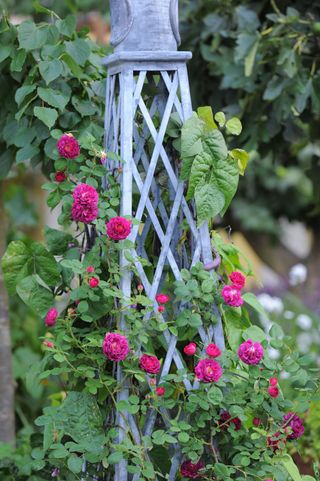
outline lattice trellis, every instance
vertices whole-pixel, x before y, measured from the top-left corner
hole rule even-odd
[[[132,255],[147,296],[152,300],[160,291],[169,271],[173,274],[176,280],[181,280],[181,269],[189,268],[200,260],[209,268],[214,266],[210,238],[207,224],[197,228],[192,207],[186,201],[184,195],[185,185],[178,179],[177,164],[172,151],[166,143],[166,133],[171,114],[175,112],[184,123],[192,114],[192,110],[186,62],[192,55],[187,52],[126,52],[110,56],[106,62],[108,69],[106,108],[106,149],[117,153],[124,162],[121,185],[121,215],[131,216],[140,223],[133,226],[130,238],[135,244]],[[142,445],[141,435],[151,435],[157,420],[158,415],[154,409],[147,418],[142,430],[133,414],[118,415],[119,436],[118,443],[122,442],[129,433],[138,445]],[[177,338],[168,329],[163,333],[167,349],[160,376],[160,380],[169,373],[172,363],[179,369],[186,368],[180,353],[176,348]],[[220,348],[224,349],[224,339],[221,321],[217,309],[213,306],[218,322],[206,330],[202,326],[198,329],[200,338],[205,345],[213,339]],[[120,287],[125,297],[130,299],[132,274],[127,267],[128,262],[122,254],[121,265],[124,273]],[[181,461],[180,447],[178,443],[172,447],[169,481],[174,481]],[[131,475],[127,474],[127,464],[124,459],[116,466],[115,481],[139,480],[139,474]],[[146,273],[138,257],[154,261],[156,253],[158,257],[152,278]],[[198,380],[193,384],[185,377],[184,386],[189,391],[198,388]],[[127,384],[118,395],[118,400],[127,399],[130,394]],[[162,423],[166,424],[171,414],[164,409]],[[119,383],[124,379],[119,365],[117,375]],[[120,327],[126,331],[124,316]],[[109,161],[111,169],[116,166],[114,162]],[[160,322],[165,322],[161,315]],[[154,310],[158,307],[155,301]]]

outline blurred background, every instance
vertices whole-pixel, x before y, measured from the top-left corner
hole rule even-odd
[[[257,293],[267,315],[262,315],[255,321],[267,330],[273,320],[282,326],[283,331],[293,337],[292,348],[306,355],[315,368],[320,366],[320,146],[320,2],[305,0],[258,0],[254,2],[231,0],[180,0],[182,48],[194,52],[189,67],[194,107],[210,104],[215,112],[222,110],[228,116],[236,115],[242,119],[243,132],[236,143],[250,153],[249,163],[230,211],[214,226],[224,237],[236,243],[256,274],[249,287]],[[46,209],[46,193],[40,188],[51,169],[51,163],[42,161],[41,152],[31,160],[20,156],[17,162],[8,157],[8,150],[14,157],[24,145],[25,137],[15,143],[9,140],[12,132],[7,126],[7,116],[12,110],[6,98],[10,89],[16,88],[22,77],[18,74],[9,78],[3,68],[0,75],[0,95],[3,108],[0,123],[0,154],[0,216],[2,223],[0,234],[0,252],[2,256],[8,242],[15,239],[42,240],[45,223],[55,228],[58,212]],[[8,300],[2,283],[0,283],[0,296],[2,315],[9,305],[14,376],[16,381],[16,415],[18,430],[26,439],[32,430],[32,421],[49,398],[53,402],[58,393],[56,384],[38,384],[36,367],[42,356],[39,336],[44,334],[37,317],[15,298]],[[109,8],[104,0],[43,0],[42,5],[53,10],[62,18],[71,14],[76,16],[77,31],[86,29],[99,54],[109,54]],[[304,473],[312,474],[312,465],[318,466],[320,455],[320,403],[311,406],[307,420],[307,433],[296,450],[295,456]],[[35,2],[28,0],[0,0],[0,6],[13,24],[17,25],[27,19],[50,22],[50,15]],[[101,109],[90,114],[102,117],[95,127],[101,129],[102,124],[104,72],[100,68],[99,89],[94,94],[100,101]],[[294,393],[294,373],[280,372],[284,389]],[[281,350],[273,348],[271,354],[274,358],[281,357]],[[48,145],[43,154],[51,154]]]

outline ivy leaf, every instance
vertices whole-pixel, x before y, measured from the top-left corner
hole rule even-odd
[[[215,185],[211,184],[206,184],[195,189],[195,199],[197,211],[198,224],[199,226],[205,221],[209,219],[214,217],[221,212],[225,204],[225,199],[223,195],[219,189]]]
[[[194,160],[192,164],[188,186],[187,199],[188,201],[194,197],[195,189],[200,186],[204,184],[209,172],[212,165],[212,159],[210,155],[204,152],[197,155]]]
[[[68,102],[70,97],[67,96],[59,92],[59,91],[48,88],[46,88],[38,87],[37,92],[39,97],[45,102],[51,106],[59,109],[62,111],[64,110]]]
[[[46,29],[41,26],[37,27],[33,21],[28,20],[22,23],[18,28],[18,34],[19,46],[24,49],[28,51],[38,49],[42,47],[46,43],[47,39],[48,33],[47,29]]]
[[[59,281],[60,275],[57,263],[52,255],[45,248],[42,244],[35,242],[28,246],[21,241],[15,241],[10,243],[2,259],[2,267],[7,288],[10,294],[14,294],[17,284],[24,278],[32,274],[38,274],[48,286],[53,286]]]
[[[53,59],[49,61],[40,61],[39,64],[39,70],[42,77],[45,81],[47,85],[57,78],[61,75],[63,69],[63,65],[61,61],[58,59]]]
[[[36,311],[38,315],[44,316],[48,310],[52,306],[53,300],[53,294],[48,288],[44,287],[43,282],[38,275],[32,275],[24,278],[20,281],[16,287],[16,290],[19,296],[27,306]]]
[[[43,107],[37,107],[34,107],[34,115],[46,125],[50,129],[52,128],[56,121],[58,117],[58,113],[55,109]]]
[[[236,117],[232,117],[234,118],[229,119],[226,124],[226,128],[229,133],[233,135],[238,135],[240,134],[242,130],[242,126],[241,121]]]

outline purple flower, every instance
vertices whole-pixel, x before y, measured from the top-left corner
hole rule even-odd
[[[98,212],[98,204],[99,198],[98,193],[95,188],[89,185],[85,184],[80,184],[73,190],[73,197],[74,199],[72,207],[72,219],[78,222],[89,223],[96,219]]]
[[[303,421],[299,416],[292,412],[288,412],[283,418],[284,422],[285,422],[285,426],[290,427],[292,431],[288,436],[288,439],[294,440],[300,437],[304,434],[304,430]]]
[[[246,364],[251,365],[256,365],[260,362],[264,355],[264,350],[261,344],[258,342],[252,343],[254,342],[250,339],[245,342],[241,344],[238,350],[238,355],[241,360]]]

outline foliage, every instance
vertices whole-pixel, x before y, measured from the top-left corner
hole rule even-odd
[[[318,126],[320,110],[319,94],[320,88],[319,63],[319,28],[320,10],[317,2],[306,0],[295,2],[266,2],[203,0],[181,2],[183,48],[193,50],[193,59],[190,64],[191,84],[196,105],[210,102],[216,111],[228,104],[225,114],[239,116],[245,125],[238,144],[250,152],[250,170],[241,184],[237,200],[231,207],[233,218],[246,230],[262,231],[278,235],[277,219],[283,215],[291,219],[301,219],[316,228],[317,220],[315,216],[319,211],[319,159]]]
[[[76,18],[70,15],[63,20],[51,13],[52,22],[36,24],[30,20],[24,22],[15,28],[4,16],[0,23],[0,77],[2,112],[0,130],[1,155],[0,160],[0,179],[5,178],[14,164],[20,169],[40,164],[45,172],[50,172],[57,155],[55,149],[56,140],[64,130],[76,131],[79,138],[98,139],[100,143],[103,135],[102,121],[105,78],[102,62],[103,50],[88,39],[85,31],[75,32]]]

